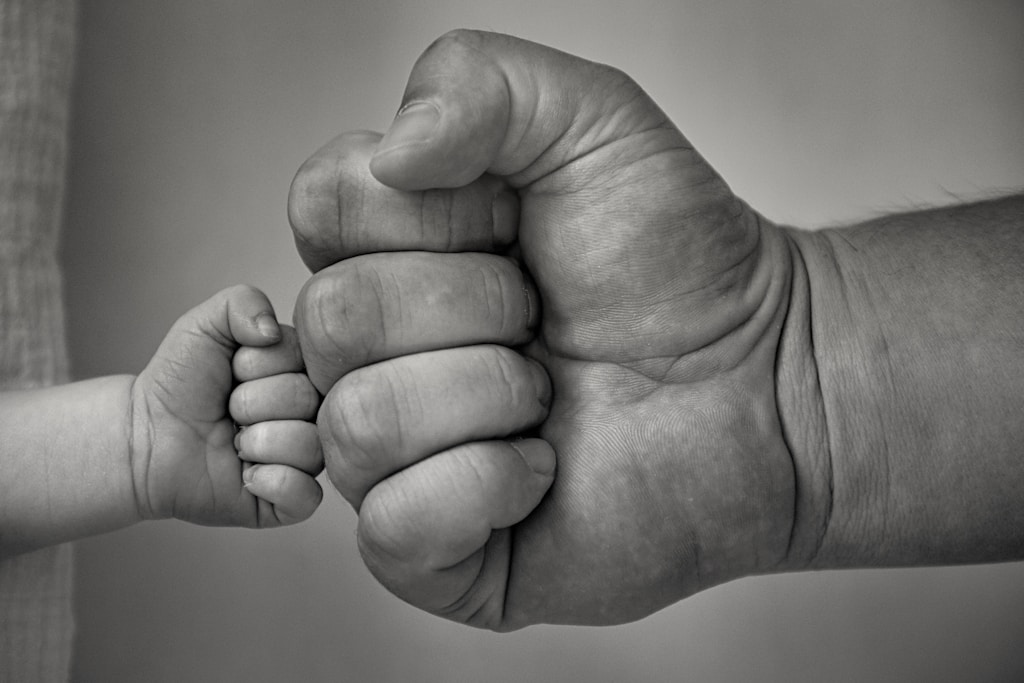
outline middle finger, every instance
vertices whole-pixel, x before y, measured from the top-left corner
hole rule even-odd
[[[528,278],[512,259],[485,253],[458,253],[395,252],[361,255],[320,271],[307,282],[299,296],[294,315],[309,378],[324,395],[338,379],[354,369],[389,358],[438,349],[488,343],[516,346],[529,342],[538,314],[538,297]]]

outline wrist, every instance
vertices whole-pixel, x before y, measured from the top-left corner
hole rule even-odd
[[[809,568],[943,564],[1021,559],[1024,546],[1024,460],[1019,456],[1024,429],[1019,413],[1020,387],[1024,385],[1024,327],[1018,314],[1024,246],[1019,239],[1022,200],[1011,199],[889,216],[855,226],[812,233],[791,232],[806,271],[806,304],[801,314],[807,366],[813,369],[818,381],[796,381],[806,395],[795,422],[819,422],[818,437],[803,440],[805,454],[794,451],[799,486],[819,500],[804,524],[819,529],[817,549],[798,558]]]
[[[794,571],[809,569],[817,564],[832,517],[834,485],[831,448],[820,374],[813,323],[812,283],[807,261],[818,257],[813,243],[820,238],[816,234],[790,228],[780,228],[788,243],[792,265],[788,309],[780,332],[775,369],[776,399],[783,436],[791,455],[795,482],[792,529],[783,570]]]
[[[130,378],[115,375],[41,389],[0,394],[0,460],[9,471],[17,474],[0,483],[0,529],[0,554],[27,551],[118,529],[139,521],[133,489],[129,444],[130,430]]]
[[[159,514],[148,483],[153,463],[153,447],[155,440],[153,417],[146,394],[138,377],[132,375],[128,398],[129,408],[126,412],[126,426],[128,454],[134,504],[139,521],[160,519],[168,516]]]

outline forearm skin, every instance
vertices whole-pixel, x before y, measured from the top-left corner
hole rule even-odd
[[[130,455],[131,408],[129,400],[133,376],[112,376],[43,389],[0,393],[0,511],[0,558],[127,526],[139,520],[132,482]]]
[[[797,568],[922,565],[1024,559],[1024,305],[1024,197],[1011,198],[892,216],[849,227],[815,232],[789,231],[797,256],[788,332],[790,348],[806,348],[807,361],[780,362],[780,407],[792,444],[799,488],[792,559]]]

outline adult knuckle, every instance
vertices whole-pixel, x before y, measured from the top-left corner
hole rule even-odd
[[[384,293],[378,276],[370,269],[362,267],[354,260],[336,266],[311,278],[303,289],[296,307],[296,323],[307,367],[316,366],[319,371],[329,370],[332,383],[349,371],[372,360],[376,351],[386,340]],[[323,390],[322,381],[316,388]]]
[[[366,156],[378,136],[365,131],[355,131],[339,135],[300,166],[290,186],[287,207],[288,218],[297,246],[310,269],[318,270],[352,255],[348,227],[360,225],[364,187],[367,181]]]
[[[415,557],[416,545],[410,527],[410,520],[406,498],[400,488],[385,484],[375,489],[366,499],[360,510],[357,537],[359,549],[371,570],[380,578],[379,572],[387,568],[393,569],[395,565],[409,564]]]
[[[381,424],[382,411],[379,406],[378,393],[372,383],[362,379],[363,373],[356,372],[345,377],[338,383],[325,400],[322,413],[326,412],[331,436],[337,447],[332,449],[331,458],[335,469],[342,469],[348,473],[374,473],[380,466],[379,454],[382,449],[387,432],[386,426]]]

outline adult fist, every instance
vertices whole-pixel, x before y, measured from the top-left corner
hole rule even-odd
[[[815,477],[786,441],[805,446],[817,438],[813,430],[790,432],[787,414],[805,407],[794,383],[777,381],[780,372],[813,384],[813,373],[801,364],[806,328],[787,320],[794,277],[799,277],[787,235],[742,204],[638,85],[619,71],[507,36],[458,30],[434,42],[413,68],[399,114],[384,138],[367,132],[342,135],[304,164],[292,185],[289,213],[300,254],[315,273],[299,297],[295,319],[310,377],[326,397],[318,419],[330,480],[359,512],[359,546],[370,569],[391,591],[417,606],[458,621],[504,631],[537,622],[614,623],[637,619],[696,591],[737,577],[796,566],[812,554],[821,531],[812,513],[824,504],[801,479]]]

